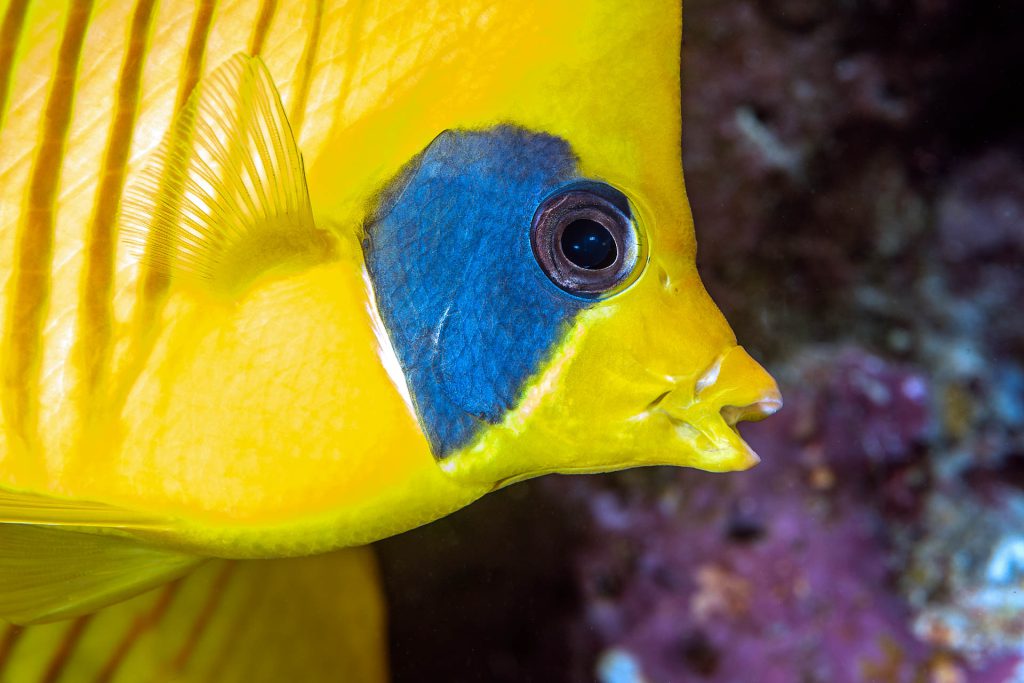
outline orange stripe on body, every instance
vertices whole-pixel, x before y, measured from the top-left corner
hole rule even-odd
[[[180,111],[184,106],[199,80],[204,60],[211,25],[216,4],[216,0],[201,0],[191,29],[185,62],[181,74],[176,99],[175,112]]]
[[[234,646],[243,630],[251,623],[250,611],[244,607],[240,609],[233,609],[229,615],[230,619],[222,624],[221,629],[225,642],[215,650],[214,658],[209,666],[202,672],[208,680],[215,681],[223,680],[225,670],[233,664],[238,664],[237,651]],[[234,597],[234,603],[246,606],[254,605],[261,597],[265,597],[264,588],[258,581],[243,581]],[[252,570],[251,563],[248,568]]]
[[[18,226],[10,307],[4,342],[7,362],[4,369],[4,391],[3,411],[11,432],[26,452],[38,447],[38,397],[42,336],[49,300],[55,224],[55,202],[71,117],[77,75],[83,43],[92,8],[92,0],[76,0],[71,6],[59,48],[57,64],[43,115],[43,131],[31,171],[26,203]]]
[[[300,137],[305,111],[306,103],[311,85],[312,72],[319,45],[322,28],[324,8],[324,0],[313,0],[314,14],[301,59],[297,90],[294,96],[290,118],[293,135],[297,142]]]
[[[114,679],[118,670],[130,653],[132,648],[142,635],[157,625],[169,608],[182,583],[182,579],[177,579],[164,587],[155,604],[146,612],[136,618],[96,677],[95,683],[108,683]]]
[[[51,659],[39,683],[58,683],[64,671],[93,616],[91,613],[77,618],[69,626]]]
[[[175,657],[171,666],[172,671],[178,674],[183,672],[200,641],[203,634],[216,612],[225,594],[227,585],[237,566],[237,561],[227,561],[213,581],[209,592],[181,648]]]
[[[261,54],[267,34],[277,8],[277,0],[263,0],[251,38],[248,50],[250,55],[257,56]]]
[[[7,624],[5,633],[0,641],[0,676],[1,678],[7,663],[10,659],[11,654],[25,631],[25,627],[19,625]]]
[[[124,185],[126,168],[139,106],[142,73],[155,0],[138,0],[131,19],[128,47],[120,71],[114,111],[92,216],[87,230],[85,262],[80,301],[79,335],[77,357],[83,370],[84,390],[82,398],[84,408],[93,405],[93,397],[105,376],[111,349],[112,305],[111,301],[115,271],[116,237],[116,217]]]
[[[175,106],[175,114],[181,111],[198,83],[204,60],[206,47],[215,7],[215,0],[202,0],[194,18],[185,59],[180,77]],[[156,243],[151,239],[146,246],[146,254],[142,261],[144,272],[142,283],[142,300],[140,304],[143,322],[149,322],[161,302],[168,285],[165,264],[161,261],[166,255],[156,248]],[[183,152],[189,143],[192,135],[191,127],[172,125],[173,137],[166,157],[170,159]],[[175,206],[181,202],[182,187],[172,187],[173,182],[165,172],[161,180],[158,195],[164,205]]]
[[[14,65],[14,58],[18,45],[26,14],[28,0],[12,0],[0,25],[0,130],[2,128],[6,110],[6,104],[9,93],[10,80]]]
[[[133,321],[133,338],[128,355],[127,365],[119,377],[112,403],[115,410],[123,404],[135,380],[144,366],[155,340],[153,324],[164,303],[169,285],[167,262],[170,251],[160,245],[160,240],[153,239],[154,231],[146,242],[140,263],[139,294]],[[176,116],[187,103],[200,78],[217,0],[200,0],[192,25],[184,60],[179,77],[175,105],[175,119],[168,134],[170,138],[166,158],[170,159],[187,154],[193,132],[193,120],[183,124]],[[180,181],[175,180],[164,168],[156,194],[160,203],[159,212],[172,214],[181,201],[184,189]]]

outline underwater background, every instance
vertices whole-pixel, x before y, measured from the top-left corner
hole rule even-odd
[[[1024,680],[1024,108],[1024,21],[1019,2],[991,0],[686,0],[683,57],[683,160],[697,231],[701,274],[744,346],[780,380],[787,405],[777,417],[742,429],[764,462],[750,472],[726,475],[658,468],[592,477],[547,477],[501,491],[442,521],[378,544],[390,607],[391,663],[394,681],[845,683],[995,683]]]

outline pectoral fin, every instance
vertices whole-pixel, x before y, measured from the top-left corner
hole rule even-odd
[[[109,535],[73,531],[54,527],[3,523],[0,527],[0,618],[19,624],[46,622],[81,615],[138,594],[183,574],[200,563],[202,558],[144,546],[132,539]]]
[[[174,282],[193,282],[221,295],[235,296],[263,273],[317,264],[331,256],[334,242],[331,234],[316,227],[312,216],[302,161],[279,95],[262,60],[239,53],[200,82],[138,181],[128,188],[121,214],[121,233],[125,241],[135,247],[149,267],[166,274]]]
[[[160,528],[161,520],[100,503],[82,502],[23,493],[0,490],[0,619],[18,623],[44,622],[80,615],[140,593],[182,574],[203,561],[200,557],[149,547],[131,538],[113,534],[119,529]]]

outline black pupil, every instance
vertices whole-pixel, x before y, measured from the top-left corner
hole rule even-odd
[[[566,258],[575,265],[586,270],[599,270],[611,266],[615,261],[617,254],[617,249],[611,233],[602,225],[595,221],[587,219],[578,219],[566,226],[561,238],[561,248]]]

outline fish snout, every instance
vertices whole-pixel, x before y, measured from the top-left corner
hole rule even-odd
[[[759,462],[759,458],[738,433],[737,424],[743,421],[759,421],[777,412],[783,405],[782,396],[774,379],[742,347],[734,346],[718,357],[706,371],[690,386],[683,384],[659,397],[649,409],[664,414],[675,427],[678,437],[689,442],[700,458],[699,467],[717,471],[745,469]]]

